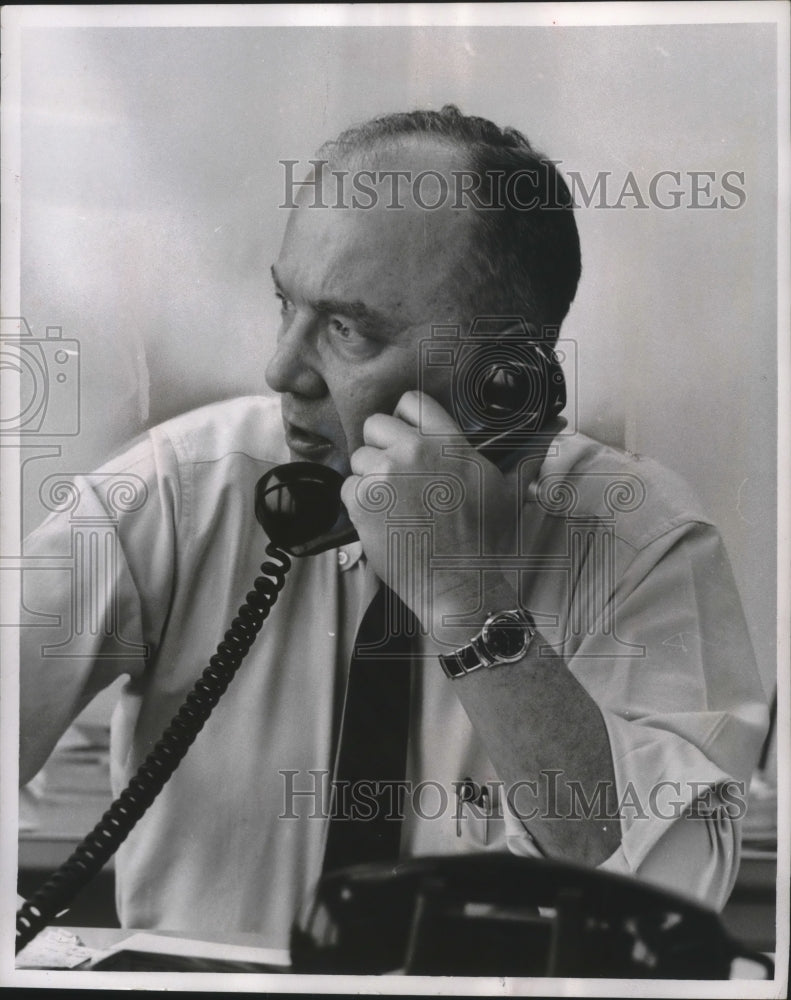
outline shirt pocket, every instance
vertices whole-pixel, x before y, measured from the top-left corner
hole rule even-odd
[[[454,839],[460,851],[506,850],[506,833],[501,803],[502,781],[480,781],[468,775],[454,783],[453,812]]]

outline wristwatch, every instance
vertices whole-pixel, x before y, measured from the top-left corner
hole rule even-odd
[[[525,656],[536,633],[536,627],[531,615],[518,608],[489,614],[480,633],[466,645],[448,654],[440,654],[439,659],[443,670],[449,678],[456,679],[483,667],[491,668],[502,664],[516,662]]]

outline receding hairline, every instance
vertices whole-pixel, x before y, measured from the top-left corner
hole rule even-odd
[[[503,128],[484,118],[463,115],[455,105],[447,105],[439,111],[426,110],[383,115],[347,129],[337,137],[321,145],[315,163],[330,171],[378,170],[382,174],[404,169],[444,175],[458,183],[458,175],[473,172],[481,176],[462,207],[471,211],[470,228],[472,252],[460,258],[459,279],[475,312],[504,309],[510,314],[522,314],[528,321],[560,326],[575,296],[580,273],[580,250],[571,195],[554,162],[533,145],[525,134],[510,126]],[[506,194],[502,212],[498,210],[503,179],[514,175],[532,178],[539,211],[523,211],[521,202],[514,209]],[[552,214],[554,208],[569,210]]]
[[[470,147],[462,139],[430,132],[412,132],[370,136],[361,135],[346,139],[340,138],[324,142],[316,153],[315,160],[326,160],[330,167],[372,167],[388,169],[387,164],[380,161],[389,154],[399,156],[410,151],[421,152],[430,155],[432,148],[452,154],[460,162],[450,165],[449,169],[471,169],[473,159]],[[434,165],[432,169],[441,169]]]

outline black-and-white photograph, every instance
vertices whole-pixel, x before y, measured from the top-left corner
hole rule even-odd
[[[2,983],[19,987],[517,995],[775,997],[787,991],[789,899],[789,439],[789,6],[775,1],[744,4],[183,5],[3,8],[0,641],[2,645]]]

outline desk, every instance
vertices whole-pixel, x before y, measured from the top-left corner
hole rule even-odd
[[[259,947],[260,942],[257,935],[250,933],[238,933],[222,935],[202,935],[200,940],[190,938],[188,951],[193,954],[211,955],[217,945],[216,955],[232,959],[234,949],[244,948],[247,961],[256,961],[282,966],[278,971],[289,973],[287,952],[277,952]],[[185,940],[179,932],[159,931],[155,936],[145,932],[116,928],[69,927],[64,929],[76,935],[87,948],[104,952],[128,940],[133,944],[136,937],[142,943],[144,937],[152,942],[156,936],[167,949],[167,938],[177,942]],[[753,964],[737,958],[732,965],[730,979],[735,980],[752,980],[762,978],[762,971]],[[235,957],[243,959],[240,951]]]
[[[290,971],[290,959],[287,951],[260,947],[260,936],[252,933],[243,934],[203,935],[197,938],[177,932],[159,931],[137,931],[130,929],[62,926],[46,929],[22,951],[18,957],[20,971],[49,970],[63,973],[100,971],[105,972],[221,972],[281,974]]]
[[[160,931],[154,932],[115,928],[71,928],[87,947],[104,951],[128,941],[130,947],[140,951],[162,949],[163,954],[169,951],[171,941],[173,952],[203,957],[209,956],[254,961],[280,967],[278,971],[289,972],[290,960],[288,951],[262,948],[260,935],[253,933],[201,934],[197,937],[174,931]]]

